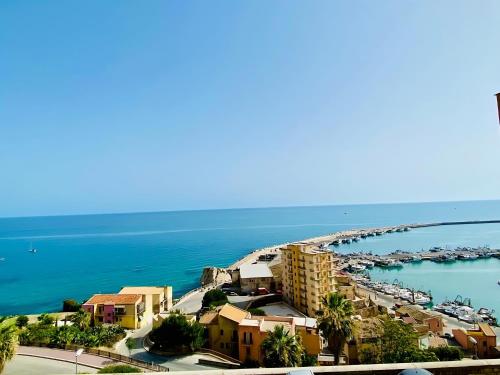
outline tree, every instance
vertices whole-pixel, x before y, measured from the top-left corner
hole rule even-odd
[[[390,318],[386,318],[384,322],[384,331],[381,342],[382,363],[398,363],[419,362],[438,361],[437,356],[432,352],[420,349],[418,345],[418,338],[416,333],[411,326],[399,320],[394,320]]]
[[[456,347],[444,346],[438,346],[440,347],[429,348],[428,350],[436,355],[440,361],[449,361],[462,360],[463,356],[463,352],[460,348]]]
[[[199,322],[188,322],[184,314],[175,313],[168,316],[159,327],[153,330],[150,335],[151,340],[154,342],[154,347],[160,350],[179,352],[194,351],[202,347],[205,341],[205,328]]]
[[[135,367],[128,365],[109,365],[99,370],[98,371],[99,374],[106,373],[141,373],[142,371],[136,367]]]
[[[353,324],[352,320],[353,308],[351,302],[341,295],[337,293],[330,293],[322,299],[322,310],[318,311],[317,313],[319,324],[318,326],[323,336],[328,342],[328,346],[334,356],[334,364],[338,366],[340,359],[340,355],[341,355],[346,342],[352,338],[353,334]]]
[[[15,352],[15,348],[17,340],[16,336],[15,331],[11,326],[7,327],[0,327],[0,373],[2,372],[6,362],[10,360],[14,356]]]
[[[75,325],[82,331],[88,328],[89,328],[91,320],[91,314],[81,309],[76,312],[76,313],[71,315],[70,317],[70,321]]]
[[[72,299],[67,299],[63,301],[63,312],[76,312],[80,310],[81,308],[81,304],[76,301]]]
[[[260,345],[264,353],[264,363],[266,367],[293,367],[300,366],[302,362],[302,358],[304,351],[300,338],[297,334],[292,335],[285,329],[283,325],[278,325],[274,327],[273,331],[269,331],[267,335]]]
[[[49,314],[43,313],[45,314],[42,314],[37,318],[40,324],[43,325],[53,325],[55,321],[55,319],[51,316]]]
[[[213,307],[227,303],[228,301],[227,295],[225,293],[218,289],[213,289],[208,291],[204,294],[204,296],[202,302],[202,307]]]
[[[26,315],[21,315],[16,318],[16,323],[15,323],[18,328],[22,328],[26,326],[27,326],[29,319]]]

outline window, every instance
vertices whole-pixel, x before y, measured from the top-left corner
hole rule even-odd
[[[223,349],[224,349],[224,343],[220,343],[220,348]]]
[[[224,334],[224,330],[221,329],[220,332],[220,336],[223,336]]]
[[[230,346],[229,343],[226,343],[226,349],[229,349]]]

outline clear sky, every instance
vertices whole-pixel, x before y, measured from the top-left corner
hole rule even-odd
[[[494,94],[500,90],[500,2],[496,0],[468,1],[231,1],[37,1],[1,0],[0,5],[0,216],[35,215],[349,203],[486,199],[500,199],[500,134]]]

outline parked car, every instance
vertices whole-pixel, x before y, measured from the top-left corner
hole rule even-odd
[[[269,291],[265,288],[258,288],[257,290],[257,294],[260,295],[265,295],[269,294]]]

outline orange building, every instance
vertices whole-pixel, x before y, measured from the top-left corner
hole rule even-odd
[[[480,358],[495,358],[498,352],[496,349],[496,332],[486,323],[479,323],[477,329],[471,329],[467,330],[463,329],[453,329],[452,332],[456,340],[464,349],[476,354]]]
[[[427,326],[428,331],[434,333],[438,335],[443,335],[444,323],[441,316],[424,311],[420,308],[416,306],[412,305],[406,305],[401,307],[396,310],[396,316],[402,319],[406,323],[411,324],[411,322],[415,322],[411,325]]]
[[[300,337],[305,350],[308,354],[317,356],[321,352],[322,346],[322,341],[317,328],[316,319],[310,318],[287,317],[273,316],[253,316],[248,319],[243,319],[239,325],[238,336],[240,337],[239,346],[239,360],[243,362],[247,360],[258,361],[256,362],[263,363],[263,353],[261,349],[261,345],[263,341],[267,336],[269,331],[273,331],[276,326],[284,326],[286,331],[292,334],[298,334]]]
[[[273,330],[278,325],[284,326],[286,330],[292,334],[298,334],[307,353],[316,356],[322,351],[322,340],[319,334],[316,319],[305,317],[257,316],[253,316],[248,312],[227,304],[214,311],[209,311],[200,318],[200,323],[206,326],[208,335],[207,342],[208,348],[231,356],[243,362],[247,360],[257,361],[262,364],[263,356],[260,343],[267,337],[268,332]]]

